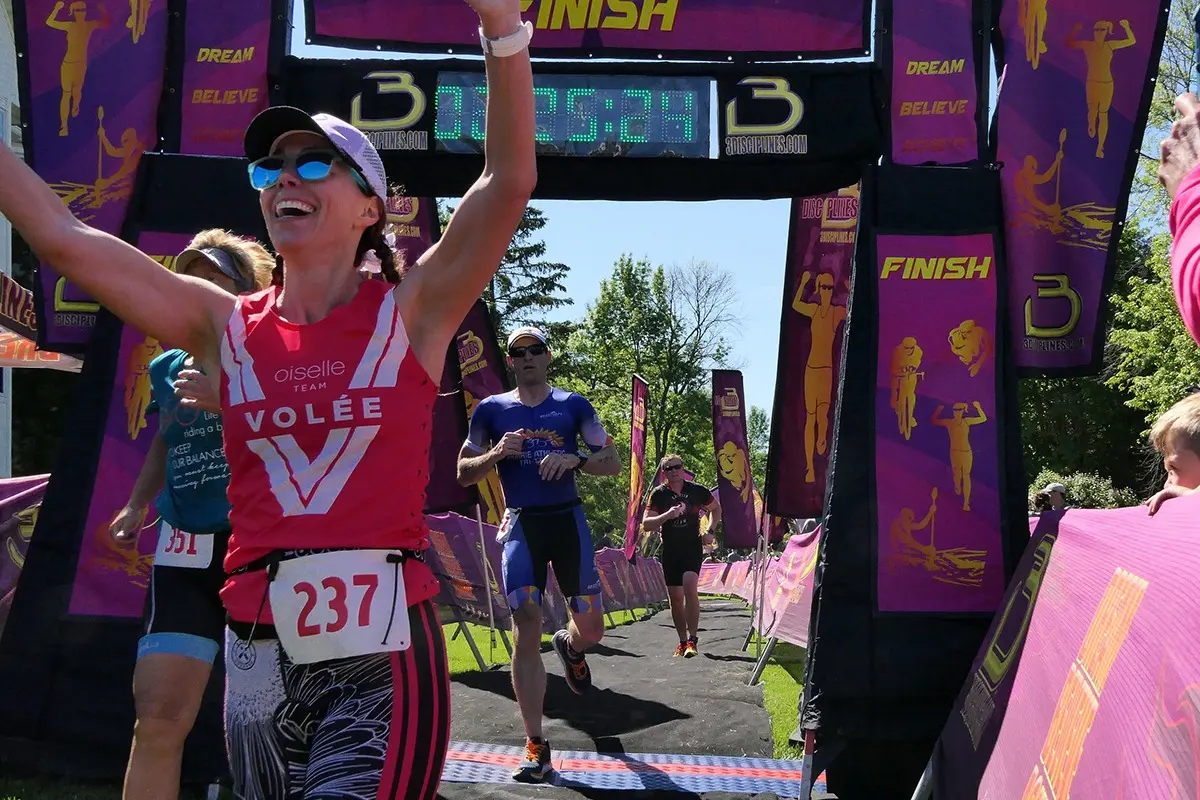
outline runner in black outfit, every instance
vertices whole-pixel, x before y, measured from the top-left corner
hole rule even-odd
[[[673,620],[680,640],[674,655],[689,658],[697,655],[697,639],[700,611],[697,584],[703,556],[703,548],[700,527],[700,513],[707,513],[711,516],[710,532],[721,521],[721,509],[710,490],[683,478],[683,460],[678,454],[667,454],[660,463],[666,482],[651,492],[642,525],[646,531],[661,531],[663,546],[661,557]]]

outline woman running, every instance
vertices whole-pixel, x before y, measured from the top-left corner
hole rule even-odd
[[[429,540],[423,515],[432,409],[447,349],[457,328],[498,267],[536,183],[532,73],[527,50],[533,27],[520,19],[521,0],[465,0],[478,14],[488,76],[484,172],[464,196],[439,242],[422,255],[401,283],[384,237],[387,182],[379,156],[363,133],[335,117],[276,106],[259,114],[246,132],[245,151],[277,260],[274,287],[238,298],[205,281],[171,273],[129,245],[73,219],[55,193],[7,149],[0,149],[0,208],[41,258],[136,328],[190,352],[208,375],[220,373],[225,451],[230,468],[231,537],[224,567],[231,576],[220,593],[230,619],[226,634],[226,733],[235,793],[239,798],[434,798],[449,738],[448,679],[444,640],[433,605],[437,582],[420,557]],[[385,281],[367,280],[358,268],[369,251],[379,257]]]
[[[158,409],[159,426],[129,500],[109,528],[119,545],[134,547],[143,528],[148,504],[153,500],[161,523],[150,587],[150,602],[145,634],[139,643],[133,681],[136,722],[124,788],[124,798],[172,797],[178,795],[183,747],[198,715],[214,661],[224,639],[225,613],[218,594],[225,580],[223,564],[229,537],[228,465],[224,455],[218,396],[186,350],[172,349],[156,357],[149,366],[154,405]],[[199,233],[174,263],[177,273],[209,281],[233,295],[266,288],[271,280],[273,257],[258,243],[216,228]]]

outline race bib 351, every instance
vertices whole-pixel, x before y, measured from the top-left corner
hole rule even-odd
[[[411,642],[408,612],[400,552],[388,550],[349,550],[313,554],[281,562],[269,589],[269,599],[277,637],[293,664],[306,664],[378,653],[407,650]]]
[[[165,522],[161,522],[157,548],[154,560],[154,566],[200,569],[205,569],[211,565],[214,552],[214,535],[189,533],[173,527]]]

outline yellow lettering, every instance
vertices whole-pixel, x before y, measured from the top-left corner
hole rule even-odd
[[[907,279],[938,280],[987,279],[990,274],[992,256],[970,257],[936,258],[904,257],[886,257],[880,278],[885,278],[903,267],[902,278]]]
[[[558,0],[553,4],[553,13],[551,19],[551,29],[558,30],[562,29],[564,16],[568,17],[570,29],[581,29],[586,27],[590,0]]]
[[[1033,297],[1027,297],[1024,308],[1025,316],[1025,332],[1027,336],[1043,338],[1062,338],[1068,336],[1078,324],[1082,308],[1082,302],[1078,293],[1071,287],[1068,274],[1036,274],[1032,277],[1036,283],[1048,282],[1049,286],[1039,285],[1036,296],[1038,300],[1063,299],[1069,301],[1070,313],[1065,323],[1056,327],[1041,327],[1033,324]]]
[[[608,0],[608,4],[611,14],[603,22],[601,27],[605,29],[624,30],[632,30],[637,25],[639,14],[635,0]],[[594,0],[593,7],[593,16],[599,17],[599,10],[602,5],[601,0]]]
[[[92,313],[98,313],[100,306],[98,302],[69,301],[64,298],[65,287],[69,284],[65,277],[60,277],[55,285],[54,308],[55,312]]]
[[[659,29],[664,32],[670,32],[673,28],[679,0],[643,0],[643,4],[641,16],[638,26],[640,30],[649,30],[652,18],[657,15],[662,17]]]
[[[935,75],[958,74],[963,72],[965,68],[965,59],[941,61],[937,60],[925,61],[909,61],[906,67],[906,75]]]
[[[905,266],[906,260],[904,257],[886,257],[881,274],[881,279],[885,279],[893,272]]]

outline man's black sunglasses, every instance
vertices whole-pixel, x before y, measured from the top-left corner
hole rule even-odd
[[[511,358],[516,359],[524,358],[527,353],[533,356],[539,356],[545,354],[548,350],[547,346],[540,344],[534,344],[529,346],[509,348],[508,354]]]

